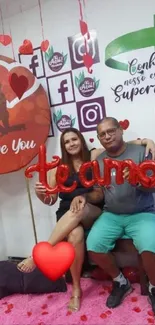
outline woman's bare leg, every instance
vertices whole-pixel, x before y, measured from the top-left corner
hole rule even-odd
[[[71,232],[68,237],[68,242],[69,242],[73,245],[75,249],[76,255],[75,259],[70,269],[72,277],[72,294],[68,305],[68,309],[71,311],[77,311],[80,309],[80,305],[82,292],[80,284],[80,279],[82,267],[84,260],[84,253],[85,249],[84,238],[84,232],[83,227],[79,225],[73,230]]]
[[[69,210],[60,218],[55,227],[48,241],[52,246],[56,245],[59,242],[67,238],[71,231],[75,228],[81,223],[83,224],[84,228],[88,229],[93,223],[96,219],[101,213],[101,209],[93,205],[88,203],[83,209],[76,213]],[[35,269],[35,264],[31,256],[29,258],[19,263],[17,267],[20,271],[25,272],[31,272]]]

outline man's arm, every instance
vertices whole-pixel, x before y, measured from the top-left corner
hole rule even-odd
[[[137,189],[138,189],[144,192],[155,193],[155,187],[151,188],[148,188],[143,186],[139,183],[136,185]],[[143,159],[143,161],[152,160],[152,155],[149,153],[148,157]],[[152,174],[151,170],[150,172],[149,170],[147,173],[147,176],[151,176]]]
[[[154,141],[150,139],[145,138],[143,139],[139,139],[128,141],[128,143],[130,143],[138,145],[142,145],[146,147],[145,154],[146,158],[149,154],[149,151],[152,155],[152,160],[155,160],[155,145]],[[105,149],[103,148],[95,149],[94,147],[93,150],[91,152],[91,160],[96,160],[99,155],[105,151]]]

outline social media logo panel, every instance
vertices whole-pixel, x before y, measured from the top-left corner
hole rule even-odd
[[[76,69],[84,66],[83,59],[83,54],[85,53],[85,49],[84,38],[81,34],[78,34],[71,37],[68,37],[69,48],[70,52],[71,63],[72,69]],[[91,32],[90,30],[90,38],[88,41],[88,50],[91,55],[93,58],[93,62],[94,64],[99,62],[100,61],[99,56],[99,51],[97,37],[96,31],[92,30]]]
[[[97,125],[101,119],[103,119],[106,115],[105,108],[104,97],[100,97],[94,99],[85,101],[81,101],[76,104],[77,106],[77,111],[79,123],[79,127],[81,132],[86,132],[96,130]]]
[[[34,51],[33,55],[25,55],[19,54],[19,61],[31,71],[36,78],[41,78],[45,77],[45,70],[44,65],[43,56],[42,52],[40,48],[35,48]]]
[[[50,105],[52,106],[56,106],[58,105],[71,103],[75,101],[75,98],[73,84],[72,76],[71,72],[66,72],[68,73],[61,74],[51,77],[48,78],[48,86],[50,101]]]

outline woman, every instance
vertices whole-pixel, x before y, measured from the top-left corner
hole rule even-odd
[[[82,266],[84,258],[84,229],[89,229],[101,212],[103,203],[103,193],[101,188],[84,188],[80,182],[78,175],[79,167],[85,162],[96,158],[104,149],[89,151],[83,136],[77,129],[69,128],[63,132],[60,139],[62,156],[61,162],[68,165],[70,168],[70,176],[64,186],[70,186],[75,179],[78,183],[78,187],[73,193],[60,193],[59,198],[61,199],[59,208],[56,213],[58,221],[50,237],[48,242],[53,246],[66,238],[70,242],[73,244],[76,252],[76,257],[71,267],[71,273],[73,282],[72,293],[68,306],[69,310],[74,311],[79,310],[82,291],[80,285],[80,278]],[[39,199],[46,204],[53,205],[56,201],[59,195],[55,194],[46,196],[46,188],[39,183],[36,183],[35,190]],[[30,257],[18,264],[18,270],[25,272],[31,272],[35,267],[32,257]],[[54,188],[56,184],[56,169],[50,170],[49,185]],[[150,140],[144,140],[145,144],[149,144],[147,148],[154,150],[154,143]],[[141,140],[135,140],[134,143],[141,144]],[[88,172],[87,178],[91,178],[91,172]]]

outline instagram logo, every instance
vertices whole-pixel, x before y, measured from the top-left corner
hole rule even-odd
[[[79,123],[79,127],[81,132],[84,132],[96,130],[96,129],[98,122],[106,116],[105,109],[105,105],[103,96],[99,98],[96,98],[91,100],[79,102],[77,104],[77,111]]]
[[[81,34],[77,34],[77,35],[70,37],[68,39],[70,54],[72,69],[74,69],[79,68],[84,66],[83,61],[83,54],[85,53],[85,49],[84,38]],[[88,48],[89,52],[93,58],[93,60],[94,64],[99,62],[100,61],[99,56],[99,51],[97,38],[96,31],[95,32],[94,30],[90,32],[90,38],[88,42]]]

